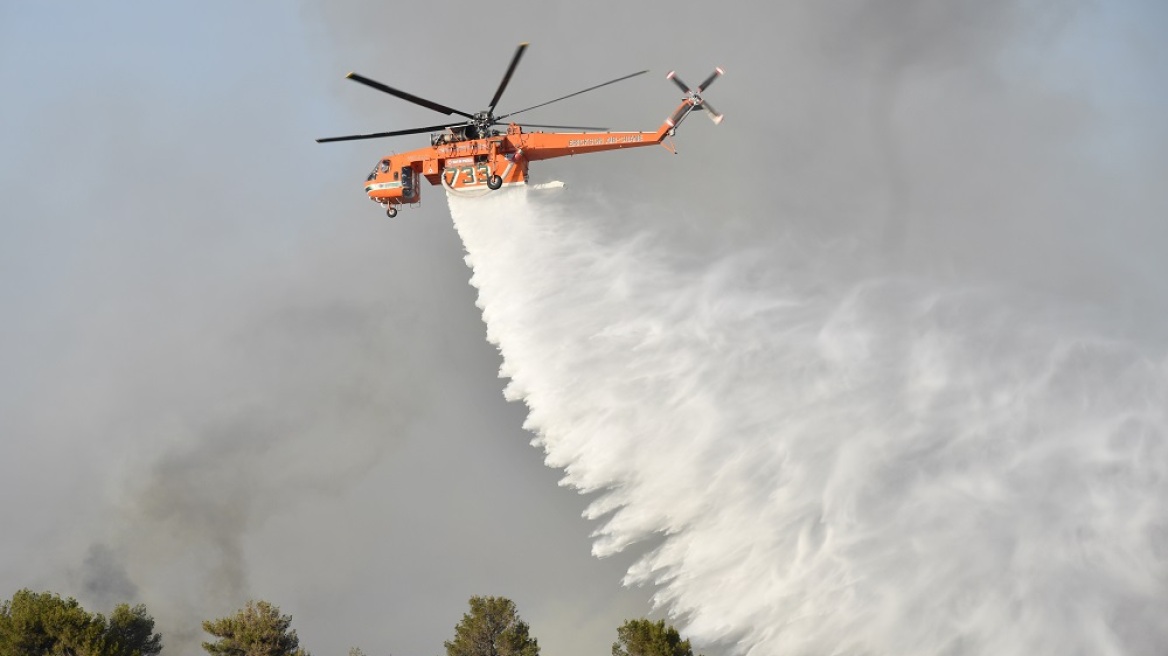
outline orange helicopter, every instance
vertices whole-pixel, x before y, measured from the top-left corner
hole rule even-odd
[[[692,111],[703,108],[716,125],[724,118],[699,95],[724,73],[719,67],[693,91],[672,72],[666,75],[686,93],[681,104],[655,132],[611,132],[607,129],[503,122],[507,118],[646,73],[642,70],[565,96],[502,115],[495,115],[495,109],[528,45],[520,43],[487,109],[476,113],[465,112],[416,96],[354,73],[348,73],[347,78],[407,101],[447,115],[459,115],[466,119],[453,123],[387,132],[316,139],[318,143],[382,138],[431,132],[431,146],[383,158],[365,180],[364,188],[370,199],[383,207],[390,218],[397,216],[398,206],[420,202],[420,178],[454,191],[487,193],[507,185],[527,184],[529,162],[565,156],[660,144],[675,152],[665,141]],[[523,132],[524,127],[576,130],[580,132]],[[506,125],[502,131],[493,128]]]

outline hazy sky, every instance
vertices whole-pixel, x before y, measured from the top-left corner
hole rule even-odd
[[[437,115],[342,79],[350,69],[462,110],[483,109],[519,41],[533,43],[499,108],[519,108],[647,67],[652,74],[530,114],[531,121],[652,130],[675,107],[678,93],[662,76],[673,68],[694,85],[717,64],[728,73],[706,96],[728,117],[718,128],[696,115],[678,135],[679,158],[655,148],[533,166],[535,180],[565,179],[573,192],[642,208],[664,242],[734,246],[793,232],[827,241],[879,235],[884,246],[853,266],[1005,282],[1022,290],[1059,295],[1118,318],[1112,330],[1162,348],[1168,339],[1165,129],[1168,15],[1158,2],[883,1],[676,3],[435,3],[74,3],[0,2],[0,324],[0,597],[26,586],[76,596],[97,611],[119,601],[147,602],[172,649],[198,635],[198,620],[230,612],[252,597],[268,599],[294,615],[304,646],[321,655],[360,645],[370,654],[438,653],[472,593],[513,597],[548,654],[605,654],[621,619],[647,613],[650,591],[620,588],[629,555],[593,560],[583,499],[560,486],[523,430],[524,408],[503,401],[498,354],[488,342],[441,189],[425,186],[422,205],[390,221],[360,191],[365,172],[385,152],[419,148],[426,137],[318,146],[313,138],[433,124]]]

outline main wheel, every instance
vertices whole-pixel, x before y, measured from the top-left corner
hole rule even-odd
[[[491,190],[497,190],[501,188],[503,181],[501,177],[497,175],[493,175],[488,178],[487,185]]]
[[[391,219],[396,217],[399,211],[395,207],[391,206],[386,209],[386,213],[387,217],[391,218]]]

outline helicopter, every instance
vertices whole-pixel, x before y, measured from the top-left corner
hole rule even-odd
[[[369,198],[382,207],[390,219],[398,215],[398,207],[420,203],[422,177],[432,185],[442,185],[452,193],[462,195],[484,195],[505,186],[527,184],[530,162],[566,156],[661,144],[676,154],[676,148],[666,141],[689,114],[701,108],[716,125],[724,118],[701,95],[724,71],[717,67],[695,90],[684,83],[672,71],[665,77],[684,91],[682,102],[655,131],[631,132],[612,132],[604,128],[532,124],[507,121],[510,117],[647,73],[643,70],[516,111],[496,115],[496,108],[529,44],[525,42],[519,45],[486,109],[478,112],[466,112],[414,95],[352,72],[346,78],[406,101],[446,115],[464,117],[454,122],[402,130],[316,139],[320,143],[386,138],[430,132],[430,146],[382,158],[364,181],[364,189]],[[567,132],[545,132],[541,129],[579,131]]]

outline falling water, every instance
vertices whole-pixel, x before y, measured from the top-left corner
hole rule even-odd
[[[489,338],[502,351],[506,398],[528,404],[527,427],[567,485],[594,496],[585,516],[598,521],[593,552],[602,557],[639,544],[651,547],[628,572],[625,583],[655,585],[655,603],[677,618],[697,644],[750,654],[1154,654],[1168,644],[1168,402],[1168,357],[1109,336],[1069,304],[995,286],[850,273],[848,249],[791,239],[693,265],[650,236],[520,188],[479,199],[449,198],[454,223],[463,240]]]

